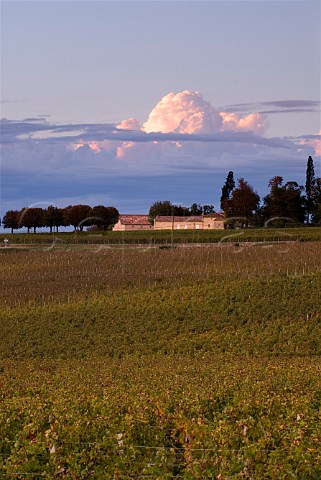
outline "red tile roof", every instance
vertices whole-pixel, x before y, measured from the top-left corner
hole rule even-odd
[[[135,215],[127,214],[129,215],[119,215],[119,220],[121,224],[126,225],[149,225],[151,224],[148,219],[148,215],[142,215],[138,214],[138,215],[133,214]]]

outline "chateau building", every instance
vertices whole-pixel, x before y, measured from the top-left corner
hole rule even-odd
[[[212,213],[207,215],[187,216],[157,216],[154,221],[154,230],[169,230],[173,229],[178,230],[180,229],[185,230],[189,229],[202,230],[224,229],[224,213],[218,212],[220,213]]]
[[[154,228],[153,224],[149,220],[148,215],[135,215],[128,214],[124,215],[119,215],[119,219],[117,223],[113,226],[113,231],[117,231],[148,230],[153,230]]]

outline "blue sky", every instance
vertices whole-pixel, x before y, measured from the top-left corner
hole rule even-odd
[[[146,2],[130,1],[1,1],[1,100],[2,134],[1,163],[1,214],[10,208],[20,208],[38,202],[59,204],[82,203],[115,205],[122,213],[131,212],[144,213],[154,201],[166,199],[188,205],[194,202],[219,204],[220,189],[229,170],[234,170],[236,177],[246,177],[261,195],[266,194],[268,178],[279,173],[303,184],[307,156],[313,155],[317,174],[321,175],[317,135],[320,131],[320,1],[157,1]],[[154,131],[160,132],[155,139]]]

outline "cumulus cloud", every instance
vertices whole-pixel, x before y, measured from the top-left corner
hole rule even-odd
[[[237,113],[221,112],[221,116],[223,120],[222,130],[250,131],[252,131],[259,135],[263,135],[269,127],[269,122],[266,115],[258,113],[254,113],[244,116]]]
[[[115,178],[152,176],[154,180],[148,184],[152,201],[155,196],[156,177],[176,178],[174,184],[181,184],[183,174],[188,178],[203,172],[202,182],[210,175],[222,172],[223,178],[227,171],[236,168],[241,176],[247,167],[257,175],[268,168],[267,177],[277,174],[285,175],[286,168],[292,169],[294,164],[304,172],[307,156],[312,154],[314,148],[317,154],[321,154],[320,135],[308,135],[297,138],[268,138],[263,136],[269,125],[267,116],[250,110],[241,112],[218,109],[205,100],[199,92],[186,90],[178,93],[169,93],[157,103],[143,125],[134,117],[125,119],[117,124],[53,124],[42,118],[13,121],[4,119],[0,122],[2,147],[1,156],[2,162],[3,194],[10,202],[21,197],[23,189],[30,198],[38,193],[38,197],[51,192],[56,196],[68,195],[68,188],[83,192],[89,184],[92,194],[108,180],[112,186]],[[63,187],[60,192],[55,183],[59,175],[63,179]],[[127,192],[127,185],[119,181],[120,188]],[[290,105],[286,103],[276,107],[284,109]],[[49,178],[54,178],[55,182],[45,185]],[[28,179],[28,189],[25,183]]]
[[[252,132],[257,135],[262,135],[268,127],[267,117],[256,112],[243,116],[239,113],[227,112],[218,112],[209,102],[205,101],[199,92],[187,90],[176,94],[170,93],[162,98],[151,111],[149,117],[142,127],[139,121],[133,117],[123,120],[117,124],[53,124],[38,118],[32,118],[21,121],[1,120],[2,144],[21,141],[28,141],[65,142],[69,140],[69,148],[76,149],[87,145],[93,150],[98,152],[103,149],[108,151],[120,147],[131,147],[131,142],[139,142],[172,141],[176,142],[185,141],[208,141],[212,142],[223,141],[233,141],[233,139],[216,136],[228,131],[243,132]],[[243,141],[254,142],[255,138],[243,138]],[[238,137],[234,141],[242,141]]]
[[[222,119],[220,115],[210,103],[204,100],[200,92],[187,90],[176,94],[170,93],[163,97],[152,110],[147,121],[143,124],[145,132],[159,132],[166,133],[170,132],[185,133],[211,133],[220,130]]]
[[[137,119],[132,117],[133,118],[126,119],[121,121],[117,126],[118,129],[133,130],[141,130],[141,126],[138,120]]]
[[[205,101],[199,92],[187,90],[176,94],[170,93],[162,98],[152,110],[147,121],[143,125],[145,132],[160,132],[164,133],[173,132],[193,134],[198,133],[213,133],[226,130],[243,131],[252,131],[259,135],[265,133],[269,125],[266,115],[255,113],[243,116],[237,113],[225,112],[218,112],[209,102]]]

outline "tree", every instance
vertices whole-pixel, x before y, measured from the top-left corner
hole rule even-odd
[[[316,205],[317,204],[321,204],[321,177],[316,177],[315,180],[313,188],[313,197]]]
[[[186,207],[179,205],[174,205],[173,208],[173,215],[180,216],[190,216],[191,214],[190,209]]]
[[[226,207],[226,203],[230,198],[231,194],[235,187],[235,184],[233,171],[230,171],[227,176],[225,183],[221,190],[222,194],[221,195],[220,202],[220,206],[221,210],[225,211]]]
[[[281,176],[273,176],[269,181],[268,186],[272,188],[277,188],[282,185],[283,181],[283,177]]]
[[[115,225],[117,223],[119,216],[118,210],[114,207],[107,207],[100,205],[92,208],[89,214],[91,218],[90,221],[92,225],[96,225],[104,230],[111,226]]]
[[[265,220],[269,220],[276,217],[284,217],[285,207],[284,203],[284,199],[281,188],[283,181],[283,177],[279,176],[275,176],[269,180],[268,186],[270,187],[270,192],[264,199],[264,214]]]
[[[214,205],[205,205],[207,204],[203,205],[202,209],[202,213],[205,215],[212,214],[210,213],[215,213],[215,209]]]
[[[193,203],[190,208],[188,214],[195,216],[202,215],[202,214],[207,215],[215,212],[215,209],[213,205],[206,205],[208,204],[202,205],[194,203]]]
[[[283,177],[277,176],[269,180],[270,192],[264,199],[264,212],[265,222],[273,222],[274,225],[283,226],[290,221],[299,222],[303,222],[305,217],[304,202],[304,198],[302,194],[303,187],[298,185],[297,182],[290,181],[283,185]]]
[[[305,219],[305,201],[304,197],[302,193],[304,189],[304,186],[299,186],[297,182],[289,181],[282,188],[284,192],[284,199],[286,207],[286,216],[297,222],[303,223]]]
[[[252,186],[242,178],[238,178],[238,187],[234,189],[231,197],[229,200],[226,200],[225,207],[226,208],[225,212],[228,218],[235,217],[242,218],[242,226],[247,226],[252,220],[254,215],[257,210],[259,205],[260,199],[259,195],[255,192]]]
[[[191,215],[195,216],[200,215],[203,213],[203,208],[200,204],[194,203],[193,203],[190,208],[190,211]]]
[[[310,155],[307,162],[306,177],[305,191],[306,193],[306,218],[308,225],[310,221],[310,217],[314,209],[314,194],[313,196],[314,191],[315,179],[313,159]]]
[[[52,228],[58,232],[58,227],[64,225],[63,213],[63,209],[55,207],[51,205],[44,211],[44,215],[43,222],[44,226],[50,228],[50,232],[52,232]]]
[[[2,219],[2,226],[6,229],[11,229],[11,234],[16,229],[21,228],[19,221],[20,216],[20,212],[16,210],[10,210],[5,213],[5,214]]]
[[[44,226],[44,216],[45,212],[44,209],[36,207],[30,207],[26,208],[23,208],[20,214],[19,222],[22,227],[26,227],[28,230],[28,234],[30,230],[30,228],[34,228],[34,233],[36,233],[36,228]]]
[[[169,201],[158,201],[153,204],[150,208],[149,213],[149,218],[152,223],[156,216],[187,216],[191,215],[191,211],[187,208],[180,205],[174,205]]]
[[[321,224],[321,177],[316,177],[315,180],[313,188],[313,215],[312,219],[313,223],[317,224]]]
[[[66,226],[70,225],[74,227],[75,231],[78,230],[83,231],[84,226],[88,226],[90,223],[89,219],[90,215],[91,207],[87,205],[76,205],[72,206],[64,207],[63,214],[64,223]]]
[[[149,212],[149,217],[150,221],[154,220],[156,216],[160,215],[161,216],[169,216],[173,214],[173,210],[174,206],[173,205],[170,201],[166,200],[167,201],[158,201],[156,202],[150,207]]]

